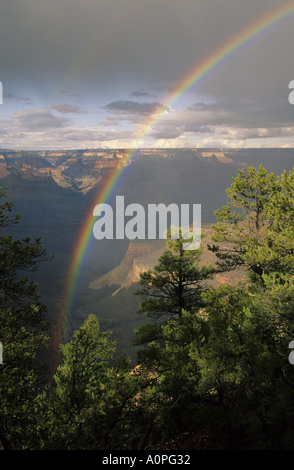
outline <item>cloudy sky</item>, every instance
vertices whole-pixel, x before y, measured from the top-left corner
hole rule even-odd
[[[294,1],[281,0],[123,0],[1,0],[0,12],[0,79],[3,89],[3,102],[0,106],[0,148],[53,149],[145,147],[294,147],[294,106],[289,101],[289,84],[294,78]],[[218,64],[204,77],[175,98],[174,92],[191,72],[222,45],[231,41],[242,31],[274,10],[293,5],[293,13],[255,37]]]

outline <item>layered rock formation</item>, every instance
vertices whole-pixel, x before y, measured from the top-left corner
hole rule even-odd
[[[52,179],[55,183],[61,187],[85,194],[89,191],[106,176],[108,172],[129,165],[138,158],[144,157],[149,158],[160,158],[169,159],[179,155],[182,152],[189,153],[191,158],[212,160],[215,159],[223,163],[231,163],[232,159],[229,155],[229,151],[220,150],[218,151],[202,151],[195,149],[140,149],[135,151],[131,149],[119,149],[107,150],[95,149],[93,150],[51,151],[25,151],[3,150],[0,156],[0,179],[5,177],[11,173],[18,175],[25,179],[30,179],[38,177]]]
[[[27,179],[32,179],[37,177],[52,179],[57,185],[80,193],[85,194],[91,189],[110,171],[127,163],[127,151],[123,152],[111,151],[82,151],[48,152],[2,151],[0,158],[0,178],[3,178],[10,174],[18,175],[22,178]]]

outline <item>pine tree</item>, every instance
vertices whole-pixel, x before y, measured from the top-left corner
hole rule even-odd
[[[181,321],[182,311],[187,311],[191,313],[196,312],[203,306],[202,294],[206,288],[206,280],[212,277],[214,270],[212,266],[199,266],[202,251],[202,247],[196,250],[184,250],[184,241],[180,230],[178,239],[170,240],[167,241],[167,250],[162,254],[153,270],[149,270],[140,274],[140,283],[143,288],[136,290],[135,295],[141,296],[142,300],[138,312],[143,313],[154,322],[145,324],[135,331],[135,339],[134,343],[137,345],[148,344],[148,355],[155,358],[159,354],[162,347],[162,326],[172,321],[177,323]]]
[[[115,357],[116,344],[109,331],[102,331],[96,315],[90,314],[68,343],[61,346],[61,362],[52,380],[38,398],[38,448],[48,450],[85,450],[120,449],[132,444],[133,440],[138,439],[138,431],[142,425],[139,418],[143,416],[142,405],[138,405],[140,391],[140,402],[142,398],[141,378],[134,370],[132,374],[128,359]]]
[[[41,303],[38,285],[27,278],[26,273],[37,270],[39,263],[48,260],[39,238],[33,241],[29,238],[16,240],[10,235],[4,234],[9,226],[19,222],[20,217],[12,214],[13,206],[12,202],[2,201],[5,197],[6,193],[4,188],[0,188],[0,229],[1,233],[0,240],[0,339],[3,350],[3,364],[0,364],[0,393],[1,397],[0,416],[0,439],[5,448],[18,449],[24,448],[29,437],[29,430],[33,427],[35,420],[33,404],[39,386],[44,378],[44,372],[40,365],[38,354],[45,349],[47,343],[49,327],[45,319],[46,307]]]
[[[253,167],[249,167],[246,173],[245,169],[238,170],[237,174],[233,179],[231,186],[226,190],[229,200],[227,205],[215,211],[218,223],[213,225],[213,233],[211,240],[220,244],[209,245],[209,249],[215,253],[218,259],[217,266],[220,271],[227,271],[236,269],[242,266],[248,268],[253,275],[260,279],[267,268],[266,264],[257,259],[256,253],[265,248],[268,242],[267,236],[271,222],[268,211],[271,199],[280,189],[279,181],[273,173],[269,174],[261,164],[258,170]]]

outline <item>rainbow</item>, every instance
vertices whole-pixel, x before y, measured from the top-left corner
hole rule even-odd
[[[224,43],[211,54],[189,71],[173,90],[168,94],[163,103],[161,108],[149,117],[144,124],[142,133],[138,138],[136,148],[131,150],[127,153],[126,162],[127,163],[134,159],[139,149],[143,147],[144,139],[149,135],[156,124],[163,118],[165,114],[176,101],[191,88],[197,85],[221,64],[235,53],[240,51],[242,47],[248,45],[275,26],[280,26],[281,22],[286,19],[294,13],[294,1],[291,1],[271,11],[252,23],[232,38]],[[81,265],[84,258],[92,236],[92,230],[94,222],[93,209],[95,205],[108,201],[111,195],[120,181],[124,167],[111,171],[99,192],[95,197],[94,202],[84,220],[76,242],[67,277],[67,286],[65,296],[65,304],[63,314],[63,328],[66,328],[68,319],[71,313],[71,306],[75,290],[76,290],[78,277]]]

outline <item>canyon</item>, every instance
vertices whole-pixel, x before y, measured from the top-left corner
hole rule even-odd
[[[118,169],[132,164],[137,159],[143,157],[147,158],[158,157],[167,159],[176,158],[179,152],[187,152],[187,149],[147,149],[131,150],[133,149],[93,150],[39,151],[9,150],[0,150],[0,180],[8,175],[12,173],[18,175],[22,178],[29,180],[36,177],[49,178],[61,187],[84,194],[86,194],[98,184],[104,177],[107,172],[117,168]],[[204,158],[208,160],[215,159],[223,163],[234,163],[230,153],[236,154],[238,148],[233,151],[226,150],[204,151],[196,149],[189,149],[190,154],[195,156],[195,158]]]
[[[206,233],[205,241],[209,239],[211,224],[216,221],[214,211],[227,203],[226,191],[238,169],[262,165],[270,172],[281,174],[284,169],[291,170],[294,164],[294,149],[140,149],[136,151],[129,149],[89,149],[49,151],[33,151],[2,149],[0,153],[0,185],[7,188],[7,200],[14,203],[14,212],[21,215],[20,223],[10,228],[10,233],[17,238],[28,236],[32,238],[40,237],[48,254],[54,254],[53,260],[41,266],[32,276],[39,286],[42,298],[48,309],[48,319],[52,325],[56,348],[60,339],[71,335],[92,312],[96,314],[103,329],[112,329],[119,351],[134,357],[132,342],[133,330],[147,320],[137,313],[139,298],[132,293],[138,286],[139,276],[142,271],[153,268],[165,248],[165,240],[96,240],[92,235],[80,264],[69,312],[66,317],[67,331],[62,330],[65,318],[64,307],[66,303],[71,264],[76,251],[77,243],[87,217],[97,202],[97,196],[104,184],[112,176],[120,172],[121,176],[109,199],[111,205],[117,195],[124,195],[126,204],[137,203],[146,208],[149,203],[201,204],[202,231]],[[236,281],[235,274],[229,273],[214,277],[213,284]],[[201,263],[213,262],[213,255],[205,248]]]

